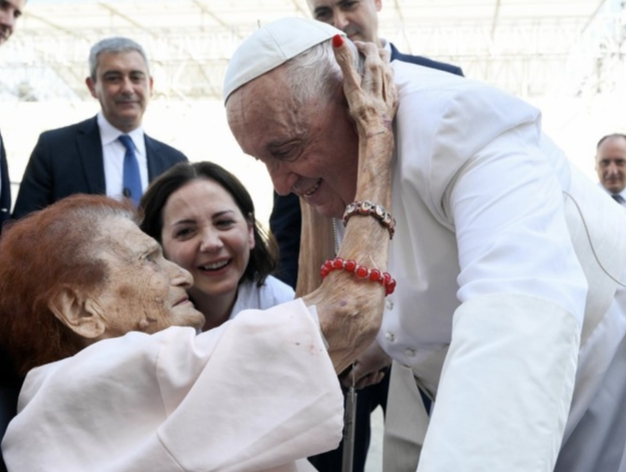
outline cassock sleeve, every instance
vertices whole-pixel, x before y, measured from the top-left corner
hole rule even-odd
[[[343,408],[343,400],[337,378],[323,342],[318,325],[300,299],[264,311],[248,310],[240,313],[235,319],[219,328],[197,336],[192,350],[181,351],[185,345],[175,338],[164,340],[157,363],[159,383],[167,410],[171,411],[166,422],[158,430],[159,439],[185,470],[254,471],[269,469],[336,447],[341,437]]]
[[[455,232],[459,253],[458,297],[461,304],[454,314],[451,343],[442,372],[433,414],[420,460],[419,472],[466,471],[549,472],[553,469],[562,439],[573,391],[587,286],[570,239],[564,214],[562,187],[553,164],[540,146],[541,136],[537,119],[502,125],[501,114],[506,112],[513,116],[526,106],[504,94],[479,91],[457,96],[445,113],[433,147],[442,151],[432,159],[435,167],[445,165],[444,154],[464,156],[469,145],[472,154],[462,162],[442,190],[441,208]],[[474,150],[470,147],[488,136],[487,140]]]

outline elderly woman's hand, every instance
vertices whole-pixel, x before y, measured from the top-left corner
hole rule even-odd
[[[397,90],[393,82],[393,74],[389,64],[389,55],[384,49],[378,48],[375,44],[357,41],[354,44],[363,58],[363,70],[359,71],[356,67],[356,60],[352,50],[342,36],[338,35],[333,38],[334,51],[337,62],[343,72],[343,83],[344,93],[349,106],[350,113],[356,124],[361,138],[365,138],[384,131],[391,130],[391,124],[397,110],[398,102]]]
[[[357,389],[361,389],[381,382],[386,374],[391,363],[391,358],[384,352],[375,340],[357,359],[350,368],[340,378],[342,385],[347,388],[354,384]]]
[[[364,194],[363,199],[375,198],[374,191],[387,188],[381,182],[391,182],[391,162],[393,157],[394,139],[392,124],[398,108],[398,93],[395,85],[387,51],[373,44],[358,41],[354,43],[363,59],[362,70],[357,70],[357,59],[348,43],[340,34],[333,38],[335,58],[343,73],[343,91],[349,107],[349,112],[355,123],[359,137],[359,165],[356,201],[360,199],[358,194]],[[378,199],[377,203],[386,204],[382,199]]]
[[[340,36],[335,36],[333,40],[335,55],[344,75],[344,93],[359,134],[359,158],[355,201],[370,201],[389,210],[391,202],[391,184],[394,141],[392,121],[398,105],[397,93],[392,78],[392,72],[382,53],[372,44],[361,43],[357,46],[365,58],[362,74],[357,70],[350,45]],[[305,303],[317,305],[321,328],[329,344],[329,352],[338,372],[344,371],[372,343],[381,323],[384,304],[385,290],[379,283],[360,279],[345,271],[336,271],[329,274],[318,289],[304,297]],[[359,216],[350,218],[338,256],[346,260],[352,260],[371,269],[385,271],[387,266],[390,231],[375,218]]]

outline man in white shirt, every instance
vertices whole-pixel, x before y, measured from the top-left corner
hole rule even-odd
[[[595,169],[597,173],[600,184],[612,197],[617,202],[621,205],[626,207],[626,135],[617,133],[603,136],[597,144],[597,150],[595,158]]]
[[[142,47],[131,39],[120,37],[103,39],[92,47],[89,58],[90,75],[86,80],[86,84],[94,98],[100,102],[101,110],[97,116],[76,124],[42,133],[34,149],[24,174],[13,213],[13,218],[19,218],[32,211],[40,209],[66,196],[76,193],[103,194],[116,198],[128,197],[137,202],[150,181],[177,163],[188,160],[181,152],[146,135],[141,125],[152,91],[153,80],[150,75],[147,57]]]

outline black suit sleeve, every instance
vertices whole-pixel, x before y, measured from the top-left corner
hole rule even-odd
[[[459,67],[454,65],[432,60],[424,57],[420,57],[420,61],[416,61],[415,63],[434,69],[440,70],[460,76],[464,76],[462,69]],[[410,62],[409,60],[405,62]]]
[[[396,60],[404,62],[411,63],[447,72],[460,76],[464,76],[462,69],[458,66],[438,61],[422,56],[416,56],[400,53],[397,48],[390,42],[391,56],[392,61]]]
[[[39,139],[31,155],[22,179],[12,216],[14,218],[20,218],[33,211],[41,209],[53,203],[53,181],[52,166],[47,149],[45,134],[41,134]],[[68,179],[73,178],[69,174]]]
[[[3,223],[9,219],[11,207],[11,185],[8,170],[8,164],[1,134],[0,135],[0,172],[1,182],[0,205],[0,234],[1,232]]]

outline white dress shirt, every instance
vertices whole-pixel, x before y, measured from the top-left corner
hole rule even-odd
[[[135,147],[135,153],[138,161],[143,191],[147,188],[149,181],[147,162],[147,156],[143,129],[140,127],[128,133],[124,133],[114,127],[109,123],[101,112],[98,112],[97,119],[102,143],[104,166],[106,189],[106,195],[117,199],[121,199],[123,194],[123,166],[125,153],[126,151],[123,145],[118,139],[121,134],[128,134],[131,138]]]

